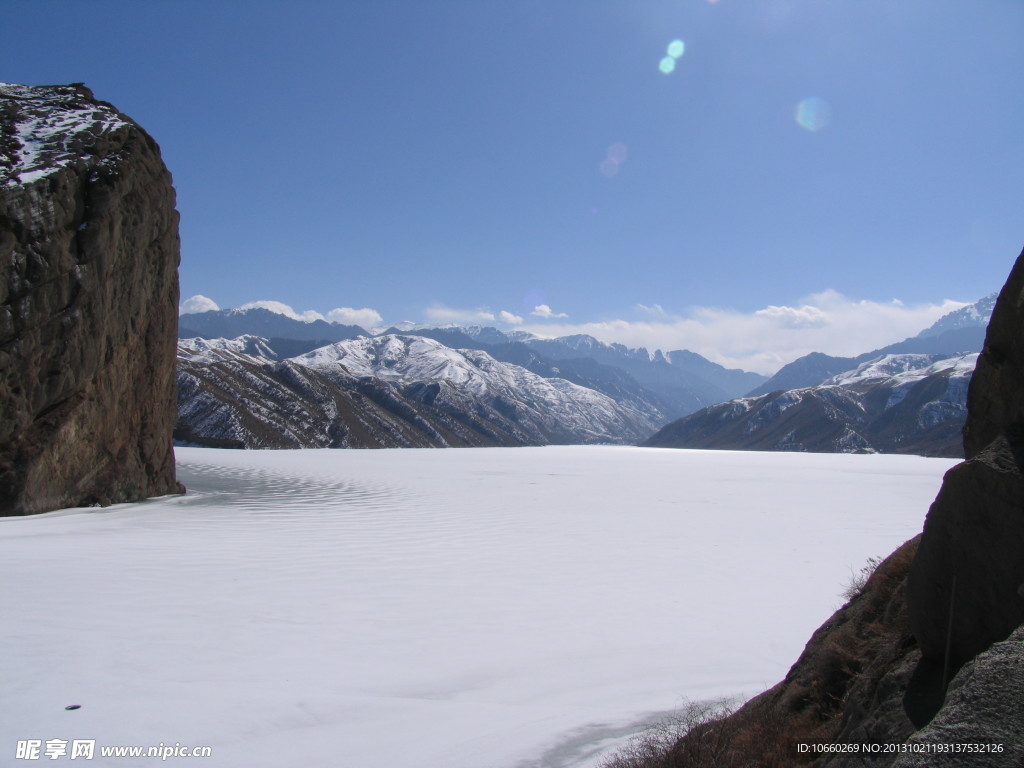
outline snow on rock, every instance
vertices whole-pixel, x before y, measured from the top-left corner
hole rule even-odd
[[[418,336],[388,335],[340,342],[291,359],[296,364],[324,371],[339,368],[354,377],[372,377],[383,381],[405,384],[416,382],[443,382],[448,390],[498,403],[508,410],[530,415],[533,420],[549,425],[554,434],[570,432],[578,436],[573,441],[587,442],[620,441],[627,435],[639,437],[655,428],[647,415],[619,403],[605,395],[562,379],[541,377],[519,366],[497,361],[486,352],[468,349],[451,349],[432,339]]]
[[[87,89],[73,86],[27,86],[0,82],[0,97],[7,98],[17,111],[15,118],[14,146],[5,146],[2,159],[3,185],[28,184],[46,176],[63,167],[81,163],[83,157],[95,153],[90,148],[97,140],[117,130],[130,127],[131,123],[110,106],[86,97]],[[55,100],[60,102],[60,108],[54,109]]]
[[[947,332],[968,328],[979,327],[983,328],[987,326],[992,316],[998,293],[994,293],[981,299],[976,302],[944,315],[930,327],[919,334],[920,338],[934,337]]]
[[[886,379],[891,380],[893,385],[910,383],[947,370],[958,376],[970,376],[976,365],[978,353],[963,355],[951,356],[942,354],[896,354],[884,355],[864,363],[849,371],[844,372],[824,381],[822,386],[841,386],[870,381]]]
[[[210,362],[231,360],[243,355],[247,359],[277,360],[278,356],[270,346],[270,342],[262,337],[251,335],[245,335],[232,339],[208,339],[198,338],[178,340],[178,359],[196,362]]]

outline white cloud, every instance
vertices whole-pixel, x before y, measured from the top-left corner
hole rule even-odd
[[[566,313],[554,313],[549,305],[541,304],[534,307],[533,311],[529,314],[539,317],[552,319],[569,317]]]
[[[365,308],[357,309],[345,307],[341,307],[330,310],[327,314],[327,318],[329,321],[346,325],[357,325],[365,328],[369,328],[383,323],[383,318],[377,311],[370,308]]]
[[[425,312],[428,321],[438,323],[468,323],[495,322],[495,315],[486,309],[478,309],[472,310],[451,308],[435,304],[427,308]]]
[[[649,306],[642,304],[637,304],[636,308],[639,312],[659,318],[666,318],[671,316],[667,313],[661,305],[655,304]]]
[[[498,317],[502,322],[513,325],[518,325],[523,323],[524,321],[523,317],[514,314],[504,310],[499,312]]]
[[[179,310],[179,314],[192,314],[219,310],[219,306],[211,299],[202,295],[195,295],[182,302]]]
[[[547,337],[575,334],[589,334],[605,342],[665,351],[688,349],[726,366],[770,374],[785,364],[813,351],[839,356],[854,356],[913,336],[947,313],[964,306],[962,302],[947,300],[939,304],[908,306],[899,301],[881,302],[850,299],[830,290],[803,299],[794,306],[771,306],[749,313],[725,309],[695,307],[682,314],[671,314],[656,306],[638,305],[637,312],[649,316],[639,320],[616,319],[589,323],[547,323],[523,326],[523,330]]]
[[[820,327],[829,324],[829,318],[827,314],[817,307],[806,305],[797,308],[785,306],[779,306],[769,305],[768,307],[756,311],[755,315],[774,320],[787,327],[798,328]]]
[[[275,313],[280,314],[295,320],[308,323],[326,319],[322,314],[313,310],[308,310],[299,315],[292,307],[281,302],[269,300],[261,300],[244,304],[238,309],[262,308]]]

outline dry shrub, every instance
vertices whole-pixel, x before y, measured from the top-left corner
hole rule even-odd
[[[856,573],[852,573],[842,592],[842,596],[846,601],[850,601],[864,593],[865,589],[870,578],[882,562],[882,558],[876,557],[870,557],[862,568]]]
[[[870,569],[851,600],[814,633],[807,647],[784,681],[734,711],[731,703],[722,700],[690,703],[675,717],[640,735],[602,764],[600,768],[787,768],[807,765],[820,756],[812,750],[800,752],[797,745],[832,743],[849,714],[868,711],[880,680],[913,647],[903,594],[906,575],[916,551],[918,537],[902,545],[893,555]]]
[[[796,764],[797,743],[809,743],[817,737],[820,724],[810,715],[787,717],[771,706],[760,705],[756,700],[736,711],[731,700],[718,700],[691,702],[673,716],[664,720],[633,739],[601,764],[600,768],[784,768]]]
[[[633,738],[613,755],[602,763],[600,768],[669,768],[688,764],[679,760],[689,759],[681,753],[680,746],[692,736],[694,745],[688,748],[705,755],[705,759],[713,760],[720,749],[720,737],[714,726],[720,726],[734,710],[734,702],[724,699],[703,701],[689,702],[681,709],[657,723],[641,734]],[[704,765],[717,765],[717,762],[705,762]]]

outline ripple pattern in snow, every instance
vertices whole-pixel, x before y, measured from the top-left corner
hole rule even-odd
[[[400,766],[404,768],[590,768],[610,743],[687,698],[756,693],[781,679],[811,633],[837,606],[844,583],[870,557],[885,554],[918,531],[950,460],[913,457],[711,452],[605,446],[516,449],[243,451],[179,448],[180,476],[191,489],[187,495],[101,509],[67,510],[28,518],[0,519],[0,555],[8,588],[3,592],[0,681],[1,749],[12,755],[17,739],[96,739],[98,745],[209,744],[211,758],[167,760],[166,765],[267,768],[289,765]],[[91,765],[121,767],[126,759],[96,756]]]

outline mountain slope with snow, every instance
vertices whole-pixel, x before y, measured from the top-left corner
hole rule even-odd
[[[582,359],[591,359],[603,365],[619,368],[669,405],[669,417],[685,415],[701,408],[745,393],[767,379],[762,375],[739,370],[727,369],[687,350],[677,350],[666,354],[658,350],[651,352],[645,348],[628,348],[620,344],[606,344],[591,336],[582,334],[551,339],[534,339],[523,342],[556,364]]]
[[[670,424],[648,439],[643,445],[662,447],[857,453],[905,453],[954,457],[962,455],[961,432],[966,414],[967,387],[977,359],[977,354],[948,357],[940,355],[907,354],[881,356],[833,377],[819,386],[790,389],[715,405]]]
[[[998,296],[998,292],[989,295],[972,304],[947,314],[942,317],[931,326],[918,334],[915,338],[926,338],[938,336],[949,332],[972,328],[987,328],[993,312]]]
[[[527,332],[472,325],[425,325],[408,322],[368,332],[361,328],[317,319],[298,319],[261,306],[183,314],[180,319],[179,338],[233,338],[242,335],[254,335],[269,339],[282,358],[299,355],[330,343],[356,338],[401,335],[431,338],[452,349],[479,349],[497,360],[523,366],[544,378],[561,378],[612,397],[623,406],[643,411],[657,426],[711,404],[741,395],[766,380],[762,375],[723,367],[693,352],[679,350],[665,353],[605,343],[584,334],[555,338],[541,338]]]
[[[516,365],[500,362],[485,352],[472,349],[452,349],[432,339],[414,336],[390,335],[339,342],[292,359],[296,363],[330,376],[339,370],[350,376],[369,377],[407,387],[416,384],[428,386],[432,393],[423,395],[423,402],[437,407],[466,408],[470,399],[495,410],[514,423],[528,425],[544,438],[543,442],[564,443],[617,442],[636,438],[653,423],[648,415],[622,405],[606,395],[559,378],[545,378]]]
[[[423,337],[390,335],[339,342],[290,359],[279,360],[267,340],[249,336],[231,340],[184,340],[179,343],[177,440],[182,443],[214,446],[260,448],[313,447],[432,447],[635,442],[659,426],[646,413],[618,404],[610,397],[558,378],[543,378],[518,366],[500,362],[478,350],[455,350]]]
[[[853,357],[836,357],[816,352],[804,356],[784,366],[769,379],[746,393],[748,397],[763,395],[774,391],[814,386],[823,383],[826,379],[884,355],[917,354],[943,355],[947,357],[981,351],[988,322],[991,316],[997,294],[991,294],[970,305],[946,314],[931,326],[914,336],[882,348]]]
[[[250,307],[243,309],[210,310],[203,312],[183,314],[179,319],[179,338],[229,339],[244,335],[252,335],[274,340],[283,339],[295,341],[317,342],[321,345],[368,334],[363,328],[319,319],[307,320],[297,319],[263,307]]]

